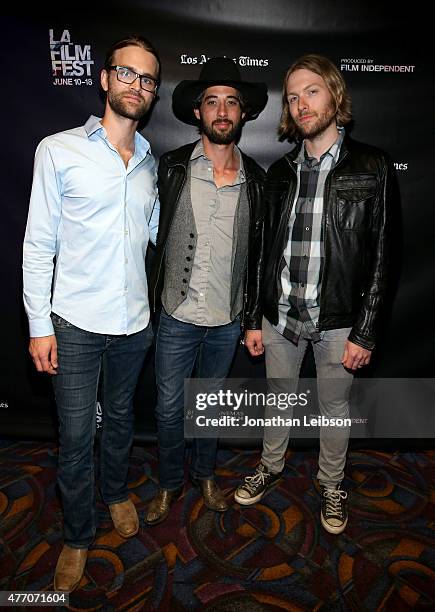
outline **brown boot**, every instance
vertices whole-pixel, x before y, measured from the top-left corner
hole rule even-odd
[[[122,538],[130,538],[137,534],[139,527],[139,522],[136,509],[132,501],[129,499],[125,501],[109,505],[109,510],[115,529]]]
[[[167,517],[174,499],[181,493],[182,488],[173,491],[165,489],[160,489],[149,505],[144,521],[149,525],[154,525],[163,522]]]
[[[88,552],[88,548],[72,548],[65,544],[60,554],[56,567],[54,579],[54,591],[71,592],[78,586],[83,575]]]
[[[222,492],[216,483],[214,479],[193,479],[192,481],[195,486],[200,489],[203,497],[205,506],[211,510],[219,512],[225,512],[229,507]]]

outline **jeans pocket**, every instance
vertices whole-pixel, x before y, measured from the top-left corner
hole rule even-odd
[[[52,312],[51,314],[51,318],[53,323],[53,326],[57,329],[61,329],[65,328],[72,327],[72,324],[58,315]]]

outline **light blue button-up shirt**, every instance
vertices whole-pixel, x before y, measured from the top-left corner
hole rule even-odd
[[[149,239],[155,242],[158,224],[159,208],[156,184],[156,166],[148,141],[139,134],[135,133],[135,151],[126,168],[120,155],[107,139],[106,131],[97,117],[91,116],[84,126],[50,136],[41,141],[36,151],[33,181],[23,255],[24,303],[28,317],[31,338],[54,334],[50,316],[51,310],[76,326],[90,332],[109,334],[132,334],[145,328],[149,320],[148,290],[145,269],[145,257]]]

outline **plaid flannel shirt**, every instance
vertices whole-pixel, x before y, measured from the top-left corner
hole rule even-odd
[[[305,336],[316,342],[320,337],[318,323],[320,304],[321,280],[324,257],[324,250],[322,230],[324,186],[327,176],[338,160],[341,146],[344,136],[344,128],[339,128],[339,136],[334,144],[318,160],[308,156],[304,142],[294,162],[297,166],[297,187],[289,222],[287,246],[284,251],[280,266],[280,273],[282,293],[279,302],[279,321],[275,327],[278,332],[297,345],[303,328]]]

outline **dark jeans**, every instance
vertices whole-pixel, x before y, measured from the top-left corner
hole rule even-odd
[[[216,382],[210,392],[218,391],[222,379],[226,377],[230,368],[240,335],[240,323],[238,319],[228,324],[215,327],[198,326],[179,321],[162,311],[158,329],[156,344],[156,375],[158,394],[156,413],[158,430],[159,466],[159,481],[162,488],[174,490],[182,486],[184,479],[184,378],[190,378],[196,361],[196,377],[201,378],[215,378]],[[218,439],[193,439],[190,469],[191,477],[199,480],[213,478]]]
[[[96,425],[96,403],[99,375],[103,371],[103,425],[100,454],[100,484],[103,500],[107,504],[125,501],[128,497],[127,488],[127,476],[130,450],[133,438],[133,399],[138,377],[147,351],[153,341],[151,324],[143,331],[130,335],[108,335],[89,332],[80,329],[52,313],[58,348],[58,374],[53,377],[53,382],[59,418],[59,447],[58,482],[62,498],[64,517],[64,542],[70,546],[77,548],[87,548],[94,539],[96,528],[96,516],[94,482],[93,447]]]

